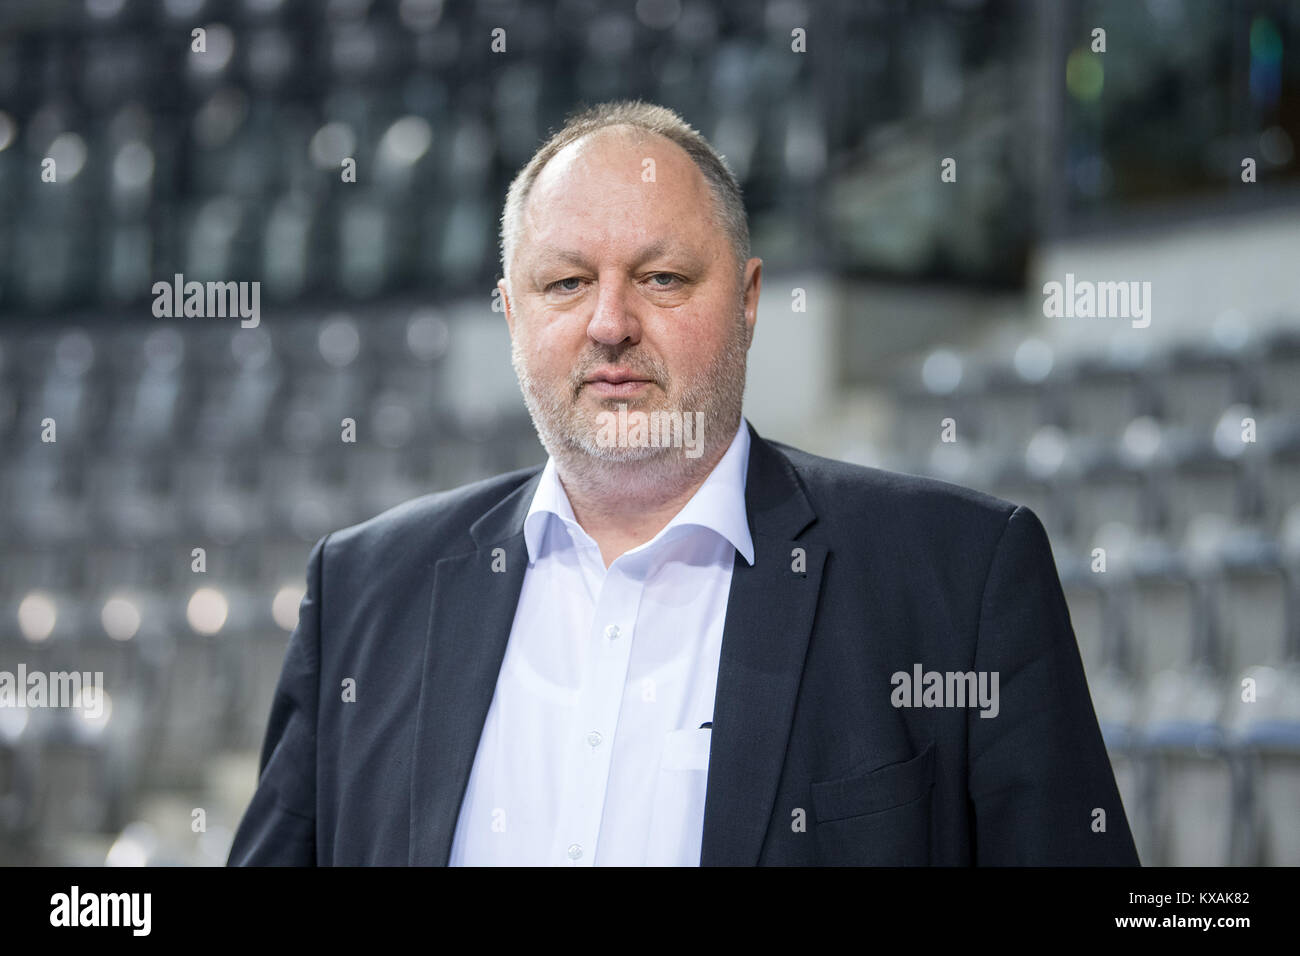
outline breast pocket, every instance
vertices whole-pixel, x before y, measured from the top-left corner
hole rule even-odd
[[[703,728],[696,730],[679,730],[667,732],[660,765],[661,770],[708,770],[711,739],[711,728]]]
[[[711,728],[695,730],[677,730],[666,733],[655,784],[654,805],[647,847],[645,864],[651,866],[694,866],[699,865],[711,740]]]
[[[915,757],[861,774],[811,783],[811,797],[818,851],[821,862],[834,865],[913,865],[929,863],[930,798],[934,780],[935,748],[932,741]]]

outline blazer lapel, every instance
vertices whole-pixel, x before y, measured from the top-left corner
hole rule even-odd
[[[756,866],[773,811],[827,553],[825,546],[794,540],[816,517],[788,461],[750,427],[751,446],[746,487],[746,502],[756,558],[752,567],[738,555],[734,565],[716,687],[700,865]]]
[[[435,562],[430,618],[426,638],[412,762],[409,863],[414,866],[447,865],[459,811],[508,642],[528,560],[523,530],[524,520],[542,474],[538,472],[475,523],[470,530],[478,549]]]

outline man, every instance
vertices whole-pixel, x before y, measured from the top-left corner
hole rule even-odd
[[[542,147],[511,185],[502,219],[503,294],[520,388],[549,458],[546,465],[421,498],[318,542],[309,559],[306,593],[273,704],[256,793],[233,842],[231,864],[736,864],[1136,864],[1136,853],[1092,707],[1044,527],[1029,509],[947,483],[833,462],[761,438],[741,417],[746,360],[761,288],[761,260],[752,257],[740,189],[719,155],[672,111],[641,103],[610,103],[580,113]]]

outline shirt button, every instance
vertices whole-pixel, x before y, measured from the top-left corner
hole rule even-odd
[[[617,639],[620,635],[620,630],[618,626],[613,624],[611,624],[606,627],[604,632],[606,637],[611,640]]]
[[[594,748],[600,744],[603,738],[599,732],[593,731],[587,735],[586,739],[590,746]]]
[[[576,860],[580,858],[582,854],[582,847],[575,843],[568,846],[567,853],[569,859]]]

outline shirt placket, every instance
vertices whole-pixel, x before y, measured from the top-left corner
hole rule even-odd
[[[616,562],[608,570],[588,564],[586,573],[596,575],[598,595],[587,635],[586,669],[566,744],[569,750],[566,768],[570,775],[572,799],[564,814],[554,853],[559,865],[590,866],[596,864],[599,837],[620,712],[630,663],[632,641],[644,580],[630,575]],[[599,551],[593,548],[583,560],[599,562]]]

